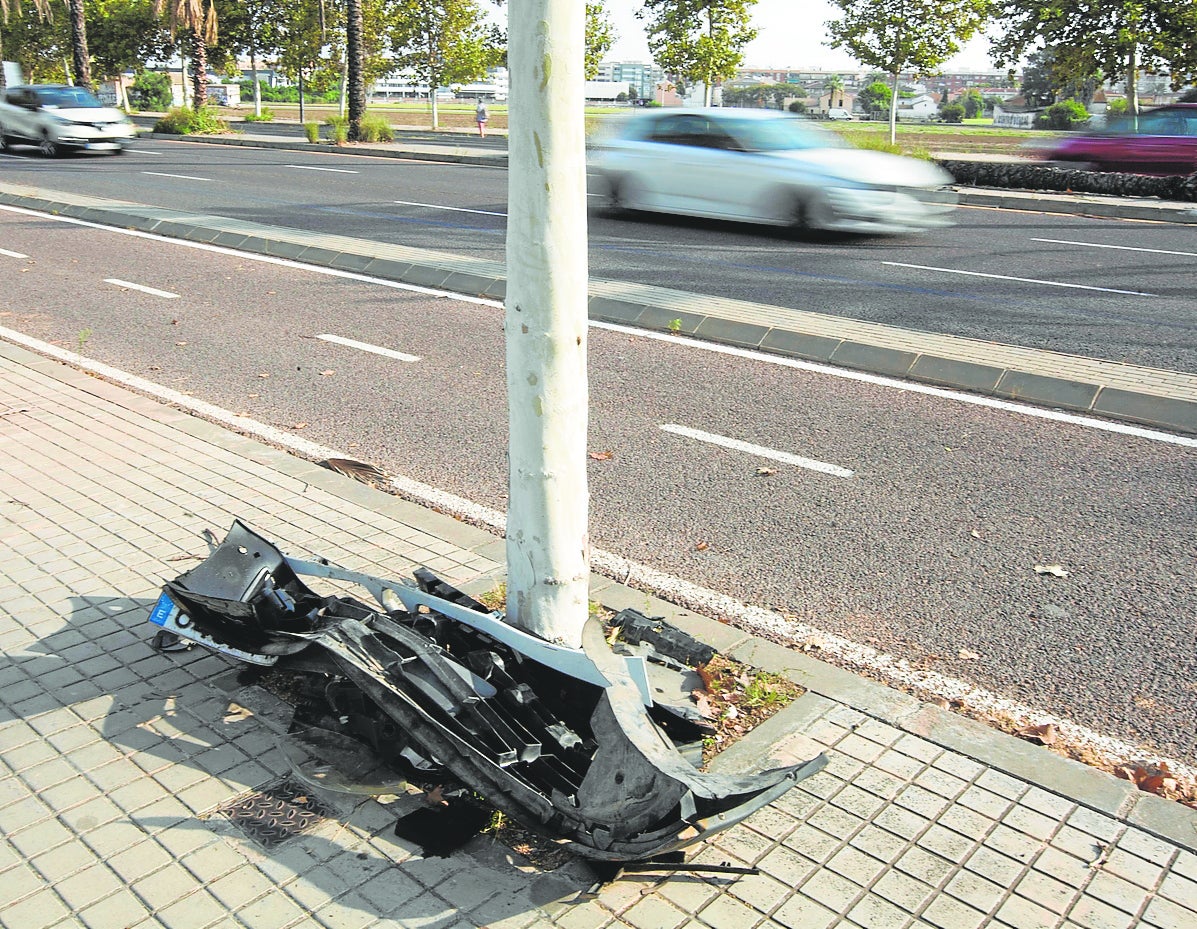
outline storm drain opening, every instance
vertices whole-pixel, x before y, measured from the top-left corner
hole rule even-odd
[[[245,835],[265,848],[270,849],[314,827],[335,814],[314,796],[311,790],[284,777],[271,782],[253,792],[219,808],[216,812],[223,815]]]

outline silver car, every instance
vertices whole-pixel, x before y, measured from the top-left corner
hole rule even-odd
[[[44,156],[53,157],[68,150],[105,150],[120,153],[125,144],[135,138],[136,131],[131,120],[119,110],[105,106],[87,88],[62,85],[29,85],[8,87],[0,100],[0,151],[6,150],[13,143],[36,145]]]
[[[957,198],[949,173],[927,161],[849,147],[839,136],[799,118],[775,111],[729,108],[651,110],[619,120],[596,138],[587,160],[594,191],[612,212],[649,211],[840,232],[902,233],[950,225]]]

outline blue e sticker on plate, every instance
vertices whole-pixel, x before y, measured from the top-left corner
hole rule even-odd
[[[149,621],[160,626],[165,626],[173,613],[177,612],[178,608],[168,594],[163,591],[149,616]]]

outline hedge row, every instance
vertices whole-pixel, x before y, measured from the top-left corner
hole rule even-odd
[[[1160,177],[1118,173],[1096,172],[1037,164],[945,160],[937,162],[960,184],[970,186],[1102,194],[1117,196],[1152,197],[1176,201],[1197,201],[1197,175]]]

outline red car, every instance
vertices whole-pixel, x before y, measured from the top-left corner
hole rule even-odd
[[[1197,172],[1197,104],[1172,104],[1141,113],[1136,126],[1133,117],[1121,118],[1101,134],[1062,137],[1043,156],[1048,160],[1096,170],[1152,175],[1186,175]]]

